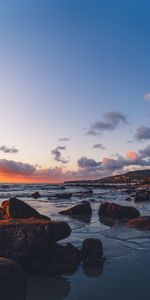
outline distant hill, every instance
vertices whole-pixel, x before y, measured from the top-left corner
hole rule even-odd
[[[101,179],[95,180],[92,182],[97,183],[130,183],[138,181],[141,182],[150,183],[150,170],[140,170],[138,171],[131,171],[127,173],[119,175],[112,176],[103,178]]]
[[[150,183],[150,170],[141,170],[137,171],[131,171],[127,173],[124,174],[111,176],[95,180],[70,181],[65,182],[65,184],[80,184],[78,185],[85,184],[102,184],[113,183],[111,184],[120,183]]]

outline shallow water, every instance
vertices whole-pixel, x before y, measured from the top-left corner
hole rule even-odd
[[[124,299],[148,300],[150,291],[149,279],[150,271],[150,233],[147,231],[141,231],[127,228],[125,224],[121,223],[112,224],[109,219],[104,225],[99,219],[98,214],[98,210],[101,202],[108,201],[126,205],[132,205],[139,209],[142,215],[150,215],[150,203],[134,203],[134,193],[129,195],[123,190],[113,190],[112,188],[105,190],[99,189],[95,189],[92,196],[81,198],[74,196],[69,199],[58,199],[54,198],[49,201],[48,197],[54,195],[60,187],[47,185],[7,185],[5,188],[4,185],[0,185],[0,200],[1,202],[8,197],[16,196],[25,201],[34,207],[40,212],[49,216],[55,220],[64,220],[68,222],[72,229],[71,236],[59,243],[63,244],[70,242],[80,248],[83,240],[89,237],[93,237],[100,238],[103,244],[105,260],[104,264],[101,268],[91,269],[83,269],[81,265],[73,275],[55,276],[47,278],[38,276],[28,276],[28,291],[27,300],[59,300],[63,299],[70,300],[95,300],[99,299],[104,300],[114,299],[117,300]],[[89,200],[93,210],[92,218],[78,219],[67,216],[59,215],[58,212],[64,208],[77,203],[83,200]],[[85,189],[73,187],[69,187],[64,190],[58,192],[74,192],[85,190]],[[37,200],[33,199],[30,194],[35,191],[39,191],[42,197]],[[129,202],[125,200],[128,196],[133,199]]]

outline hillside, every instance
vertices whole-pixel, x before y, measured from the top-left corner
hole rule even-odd
[[[84,183],[92,184],[96,184],[119,183],[150,183],[150,170],[140,170],[138,171],[131,171],[127,173],[124,174],[107,177],[95,180],[75,181],[70,181],[64,183],[66,184],[86,184]]]

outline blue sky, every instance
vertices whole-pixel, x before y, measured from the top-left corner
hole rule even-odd
[[[60,181],[64,177],[99,177],[117,172],[123,172],[127,169],[149,167],[149,157],[150,153],[143,157],[139,151],[149,145],[150,121],[150,61],[149,57],[150,49],[150,1],[116,0],[112,1],[82,0],[48,0],[19,0],[0,1],[0,101],[1,105],[0,114],[0,135],[1,147],[6,146],[9,151],[2,148],[0,155],[0,172],[2,176],[8,174],[12,179],[16,176],[19,164],[23,170],[30,165],[33,169],[33,173],[28,175],[38,177],[40,172],[46,172],[46,180],[53,181],[53,172],[57,171],[56,181]],[[87,133],[96,121],[109,125],[107,130],[97,129],[95,136]],[[104,158],[115,159],[113,168],[102,162]],[[128,151],[137,153],[136,160],[132,162],[127,155]],[[105,117],[105,114],[113,112],[120,114],[110,119]],[[102,144],[106,149],[93,148],[93,144]],[[142,137],[136,135],[137,129],[142,127]],[[63,141],[58,139],[66,137],[70,141]],[[18,149],[15,153],[11,150],[13,146]],[[115,122],[114,128],[110,122],[114,122],[115,117]],[[25,174],[20,173],[24,179]],[[125,120],[120,120],[123,115]]]

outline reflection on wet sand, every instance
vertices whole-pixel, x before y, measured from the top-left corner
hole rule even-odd
[[[86,274],[87,277],[96,277],[101,276],[103,272],[104,260],[101,260],[101,261],[98,267],[91,267],[84,265],[82,265],[82,267],[84,274]]]
[[[70,292],[71,291],[70,282],[63,276],[45,277],[33,276],[29,276],[28,279],[28,288],[27,299],[30,300],[61,300],[66,298]]]
[[[88,223],[87,224],[91,222],[91,215],[69,215],[69,219],[70,217],[73,221],[73,219],[84,223]]]
[[[101,217],[99,219],[100,223],[101,223],[107,226],[111,227],[111,228],[120,223],[119,221],[113,218],[109,218]]]

